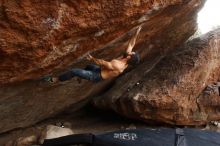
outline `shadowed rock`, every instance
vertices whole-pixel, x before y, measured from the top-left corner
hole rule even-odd
[[[215,85],[212,85],[220,79],[220,30],[218,29],[199,38],[192,40],[185,44],[185,46],[178,49],[169,55],[163,58],[159,61],[155,61],[155,65],[151,63],[152,69],[148,70],[149,66],[146,62],[131,72],[120,78],[112,88],[103,95],[97,98],[94,102],[97,107],[111,109],[122,115],[132,118],[139,119],[146,121],[154,121],[180,125],[200,125],[212,120],[220,120],[220,112],[219,108],[220,104],[219,87],[219,83]]]

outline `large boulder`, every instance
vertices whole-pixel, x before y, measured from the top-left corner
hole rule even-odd
[[[172,53],[165,57],[158,58],[155,62],[150,64],[146,62],[131,72],[120,78],[112,88],[103,95],[95,99],[94,102],[97,107],[107,109],[111,109],[118,113],[127,117],[144,120],[145,121],[153,121],[178,125],[201,125],[213,120],[220,120],[220,112],[219,108],[220,104],[220,83],[217,82],[220,80],[220,29],[219,29],[205,35],[187,42],[184,46],[177,49]]]
[[[95,84],[84,81],[80,84],[74,79],[68,82],[52,85],[38,81],[37,79],[47,74],[58,74],[71,66],[76,67],[83,67],[87,63],[84,58],[88,52],[99,58],[103,58],[108,60],[118,56],[127,45],[127,41],[133,36],[137,26],[142,25],[142,29],[138,39],[136,47],[133,49],[140,53],[143,58],[151,59],[159,54],[164,54],[184,42],[195,32],[197,27],[196,20],[196,14],[203,4],[205,0],[145,0],[141,1],[119,0],[101,0],[97,1],[71,0],[62,1],[56,0],[42,0],[38,1],[26,0],[19,1],[15,0],[6,1],[0,0],[0,55],[1,59],[0,66],[0,112],[0,117],[1,121],[0,128],[0,132],[5,132],[16,128],[28,126],[58,113],[71,106],[75,108],[81,107],[81,103],[90,96],[99,94],[108,87],[112,80]]]
[[[32,79],[43,75],[49,73],[55,69],[62,69],[68,66],[74,62],[80,61],[86,53],[99,50],[96,54],[100,57],[109,59],[116,56],[124,48],[123,44],[131,37],[134,27],[140,24],[144,24],[142,33],[138,42],[148,41],[148,43],[144,46],[145,50],[152,49],[155,43],[157,49],[168,49],[173,47],[169,44],[178,44],[194,33],[196,26],[196,13],[204,0],[149,0],[140,1],[120,0],[82,1],[83,0],[75,1],[44,0],[36,1],[26,0],[20,1],[14,0],[6,1],[0,0],[0,54],[1,58],[0,69],[0,83],[5,83],[17,81],[21,81],[25,79]],[[169,39],[174,40],[179,43],[172,43]],[[152,44],[149,48],[150,43]]]

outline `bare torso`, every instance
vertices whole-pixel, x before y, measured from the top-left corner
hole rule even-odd
[[[103,79],[107,79],[119,76],[128,66],[127,62],[128,60],[127,58],[123,58],[121,59],[114,59],[110,62],[112,65],[112,69],[109,69],[101,66],[101,75]]]

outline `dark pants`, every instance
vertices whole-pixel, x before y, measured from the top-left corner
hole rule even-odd
[[[92,81],[97,82],[101,80],[102,80],[101,75],[101,70],[100,66],[96,65],[87,65],[85,69],[75,68],[71,69],[68,71],[64,73],[57,77],[61,81],[71,80],[70,79],[76,76],[84,79]]]

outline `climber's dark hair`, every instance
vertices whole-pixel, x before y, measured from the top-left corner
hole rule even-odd
[[[132,54],[130,59],[128,60],[128,64],[133,66],[139,64],[140,62],[140,57],[138,53],[136,51],[135,54]]]
[[[123,51],[122,54],[123,58],[126,58],[128,55],[129,54],[125,51]]]

